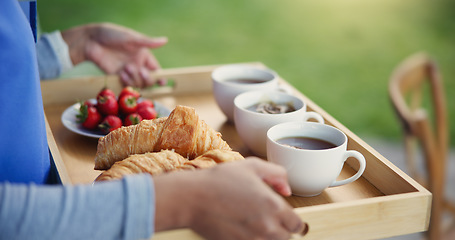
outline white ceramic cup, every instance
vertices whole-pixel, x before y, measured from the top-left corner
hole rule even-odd
[[[280,123],[292,121],[307,121],[310,119],[314,119],[320,123],[324,123],[323,117],[319,114],[315,112],[307,112],[307,106],[301,99],[288,93],[275,90],[259,90],[240,93],[234,100],[234,121],[237,132],[243,142],[251,152],[260,157],[266,157],[267,154],[266,147],[267,132],[270,127]],[[294,111],[286,113],[272,114],[260,113],[247,109],[261,102],[272,102],[278,104],[290,104],[296,109]]]
[[[273,71],[269,69],[264,69],[249,65],[243,64],[233,64],[216,68],[212,73],[212,86],[213,94],[218,105],[230,122],[233,122],[233,116],[234,106],[233,102],[235,97],[240,93],[253,90],[267,90],[278,89],[278,75]],[[249,82],[245,81],[241,82],[235,81],[240,79],[241,80],[252,80]]]
[[[289,183],[293,194],[300,196],[312,196],[319,195],[325,188],[338,186],[350,183],[358,179],[363,173],[366,166],[366,162],[364,157],[361,153],[351,150],[347,151],[347,144],[348,140],[345,134],[337,128],[324,124],[308,122],[289,122],[287,123],[279,124],[269,129],[267,133],[267,155],[268,161],[276,163],[283,166],[287,171]],[[300,149],[277,143],[277,140],[288,137],[308,137],[328,141],[336,146],[332,148],[319,150]],[[354,157],[360,163],[359,168],[355,175],[343,180],[336,180],[342,170],[344,163],[350,157]]]

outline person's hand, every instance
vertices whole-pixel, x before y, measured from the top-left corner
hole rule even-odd
[[[301,233],[304,228],[304,224],[285,200],[276,193],[286,196],[291,194],[284,169],[277,165],[253,158],[242,161],[222,164],[210,169],[194,171],[173,173],[160,176],[154,178],[156,194],[156,202],[155,227],[156,231],[185,227],[189,227],[202,236],[208,239],[289,239],[293,233]]]
[[[91,61],[97,65],[100,69],[109,74],[118,74],[121,80],[122,84],[135,87],[145,87],[155,84],[150,78],[149,72],[160,68],[160,64],[150,51],[150,49],[161,47],[167,43],[167,37],[151,38],[125,27],[109,23],[98,23],[79,26],[63,31],[62,32],[62,37],[68,45],[72,62],[76,65],[81,62],[86,60]]]

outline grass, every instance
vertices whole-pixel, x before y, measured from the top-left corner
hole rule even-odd
[[[92,22],[108,21],[127,26],[152,36],[169,36],[168,46],[153,51],[164,68],[255,61],[261,61],[278,73],[355,133],[364,136],[370,136],[396,140],[400,139],[401,133],[388,99],[387,85],[392,69],[404,58],[418,51],[426,51],[438,61],[444,78],[450,119],[455,119],[455,66],[455,33],[454,29],[455,17],[455,2],[448,0],[429,1],[421,0],[373,0],[369,1],[355,0],[332,1],[324,0],[295,1],[291,0],[209,1],[168,0],[164,1],[140,0],[121,1],[103,0],[92,1],[84,0],[43,0],[38,3],[41,27],[45,31],[67,28],[76,25]],[[455,140],[455,129],[452,125],[450,135]],[[97,70],[90,69],[91,73],[97,74]]]

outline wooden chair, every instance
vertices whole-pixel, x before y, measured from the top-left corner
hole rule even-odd
[[[445,195],[445,189],[446,165],[449,141],[446,102],[442,80],[436,64],[430,57],[423,53],[418,53],[411,56],[398,65],[391,77],[389,84],[389,94],[392,104],[401,123],[404,135],[404,141],[406,153],[406,162],[411,176],[425,186],[433,194],[432,207],[430,222],[428,233],[429,238],[433,240],[438,240],[443,238],[442,227],[442,217],[444,210],[449,210],[455,217],[455,207],[447,202]],[[417,142],[421,148],[426,168],[426,174],[419,174],[416,165],[415,153]],[[430,103],[424,104],[425,100]],[[430,93],[424,96],[424,93]]]

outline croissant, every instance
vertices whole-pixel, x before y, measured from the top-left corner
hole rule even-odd
[[[124,160],[116,162],[109,170],[103,172],[96,180],[97,181],[107,180],[112,179],[118,179],[122,177],[127,174],[147,172],[154,175],[174,169],[188,160],[180,155],[172,151],[168,150],[164,150],[160,152],[158,152],[132,155]]]
[[[210,150],[193,160],[185,162],[181,165],[176,167],[176,170],[186,170],[212,167],[220,163],[229,162],[240,160],[243,160],[244,158],[240,153],[233,151],[214,149],[216,150]]]
[[[124,160],[116,162],[110,169],[105,171],[97,177],[96,181],[104,181],[108,180],[119,179],[128,174],[141,173],[148,173],[154,176],[171,171],[188,170],[213,167],[219,163],[235,161],[244,159],[242,155],[237,152],[226,150],[221,150],[215,149],[207,152],[193,160],[189,160],[183,157],[179,154],[173,151],[167,150],[163,150],[159,152],[132,155]]]
[[[228,144],[221,138],[221,134],[208,126],[196,113],[194,108],[183,106],[177,106],[166,119],[166,117],[150,120],[144,120],[136,125],[120,128],[99,139],[95,160],[95,170],[104,170],[108,169],[116,162],[124,159],[133,154],[141,154],[149,152],[157,152],[164,149],[173,150],[186,158],[193,159],[209,150],[214,149],[231,150]]]

